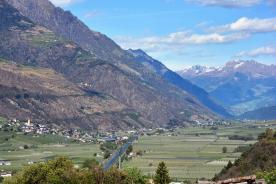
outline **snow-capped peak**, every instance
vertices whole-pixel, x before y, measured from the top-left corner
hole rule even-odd
[[[197,65],[181,71],[177,73],[183,76],[200,76],[205,75],[220,76],[231,75],[238,72],[255,78],[270,76],[276,76],[276,66],[274,65],[268,65],[260,63],[257,62],[252,60],[248,61],[239,60],[235,60],[227,63],[222,67],[213,67],[199,66]]]

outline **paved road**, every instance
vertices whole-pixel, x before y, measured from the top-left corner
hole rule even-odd
[[[128,141],[128,142],[121,146],[116,152],[112,154],[111,158],[105,163],[103,167],[104,171],[106,171],[111,168],[114,164],[116,164],[120,156],[121,156],[125,153],[129,146],[133,144],[134,141],[138,139],[138,134],[134,134]]]

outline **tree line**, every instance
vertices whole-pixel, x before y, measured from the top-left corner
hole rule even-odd
[[[65,157],[60,157],[53,160],[50,160],[46,162],[34,164],[23,169],[16,174],[12,178],[7,178],[2,182],[5,184],[148,184],[151,179],[143,174],[139,169],[135,168],[128,168],[124,170],[120,170],[116,168],[112,168],[105,172],[103,170],[100,164],[95,160],[86,160],[83,164],[81,168],[76,168],[71,160]],[[157,169],[155,174],[152,179],[154,182],[154,184],[169,184],[171,181],[168,170],[164,162],[160,162]]]

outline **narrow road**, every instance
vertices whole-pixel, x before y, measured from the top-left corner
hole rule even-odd
[[[114,164],[116,164],[120,156],[121,156],[125,153],[129,146],[133,144],[134,141],[138,139],[138,134],[135,134],[129,138],[127,142],[123,145],[116,151],[113,153],[109,160],[105,163],[103,167],[104,171],[106,171],[111,168]]]

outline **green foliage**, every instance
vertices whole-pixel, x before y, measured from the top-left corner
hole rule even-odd
[[[276,182],[276,169],[273,170],[268,172],[266,172],[258,173],[257,176],[259,178],[266,179],[264,180],[268,183],[266,184],[275,184]]]
[[[258,140],[262,140],[266,138],[266,136],[265,132],[263,133],[262,133],[258,136]]]
[[[227,153],[227,147],[223,147],[222,149],[222,153]]]
[[[99,166],[99,162],[97,160],[93,159],[89,159],[85,160],[82,166],[83,168],[92,169],[93,169]]]
[[[63,157],[61,157],[54,160],[43,163],[35,164],[31,166],[26,168],[15,176],[8,180],[4,180],[4,184],[51,184],[71,184],[75,183],[80,179],[80,175],[81,175],[74,167],[71,161]]]
[[[233,165],[231,161],[230,160],[225,168],[227,169],[230,169]]]
[[[114,168],[111,168],[111,169],[107,171],[104,175],[104,182],[102,183],[107,184],[128,184],[127,179],[127,175],[126,173]]]
[[[100,148],[102,151],[109,150],[116,150],[117,149],[117,145],[114,143],[110,142],[106,142],[102,144],[101,144]]]
[[[255,140],[255,138],[251,135],[245,135],[247,136],[243,135],[231,135],[227,137],[230,139],[228,140],[239,140],[248,141]]]
[[[127,179],[128,183],[133,184],[145,184],[147,183],[147,179],[146,176],[144,176],[140,170],[136,168],[128,168],[124,171],[127,173]]]
[[[133,150],[133,146],[131,144],[126,151],[126,154],[129,155]]]
[[[100,149],[104,152],[104,159],[105,159],[109,158],[112,152],[112,151],[117,149],[117,145],[114,143],[110,142],[106,142],[100,145]]]
[[[249,151],[252,147],[252,145],[247,145],[243,146],[242,144],[242,146],[238,146],[234,151],[235,152],[239,152],[243,153]]]
[[[276,139],[276,130],[274,133],[274,130],[269,128],[265,130],[267,131],[266,132],[261,134],[258,136],[258,140],[271,140]]]
[[[0,125],[6,123],[7,121],[5,118],[1,117],[0,118]],[[1,64],[1,60],[0,58],[0,62]]]
[[[143,156],[143,151],[142,150],[138,150],[136,153],[137,156]]]
[[[96,160],[86,160],[83,164],[84,169],[76,169],[73,164],[72,161],[64,157],[61,157],[54,160],[49,161],[45,163],[40,163],[27,167],[17,174],[11,178],[4,179],[4,184],[133,184],[146,184],[146,179],[138,169],[128,169],[125,171],[121,171],[115,168],[112,168],[105,173]]]
[[[154,177],[154,183],[157,184],[169,184],[171,181],[169,174],[169,172],[167,168],[165,163],[164,162],[160,162],[156,171],[156,173]]]
[[[0,182],[1,184],[4,180],[4,178],[2,177],[0,177]]]
[[[104,159],[108,159],[110,157],[111,153],[109,150],[105,150],[104,153]]]
[[[266,135],[266,139],[270,140],[273,139],[273,135],[274,137],[273,133],[274,135],[273,129],[267,129],[265,135]]]

